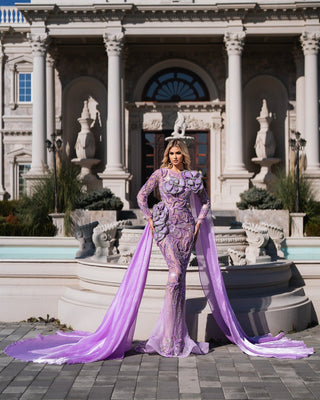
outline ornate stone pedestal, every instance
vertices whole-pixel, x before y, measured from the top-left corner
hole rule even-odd
[[[101,182],[93,173],[92,175],[91,168],[95,165],[96,165],[100,163],[100,159],[81,159],[75,158],[77,159],[72,159],[72,162],[77,165],[80,165],[81,169],[80,174],[79,176],[87,190],[88,191],[94,190],[100,187],[101,187]]]
[[[232,209],[236,208],[236,203],[240,201],[240,193],[241,193],[249,189],[249,182],[253,175],[253,174],[246,171],[241,172],[233,171],[227,171],[219,178],[222,182],[222,194],[223,204],[225,209]]]
[[[124,209],[130,209],[130,204],[127,195],[129,192],[129,188],[128,188],[130,180],[132,179],[132,175],[130,173],[123,171],[114,171],[106,169],[103,173],[99,173],[98,175],[102,180],[102,184],[103,188],[108,188],[117,196],[121,199],[124,204]]]
[[[260,172],[252,179],[252,183],[256,186],[263,189],[267,189],[267,188],[272,182],[275,176],[274,175],[271,171],[272,165],[276,164],[280,162],[280,158],[260,158],[256,157],[251,159],[254,163],[261,165]]]
[[[291,221],[291,237],[303,237],[303,222],[304,216],[307,214],[303,213],[290,213]]]

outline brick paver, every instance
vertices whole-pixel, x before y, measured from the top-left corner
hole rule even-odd
[[[13,341],[42,334],[52,333],[56,328],[52,325],[21,323],[0,323],[0,400],[64,400],[189,400],[250,399],[254,400],[265,399],[279,400],[284,399],[320,399],[320,326],[314,327],[301,332],[289,335],[293,339],[303,339],[309,347],[314,347],[316,353],[308,358],[299,360],[285,360],[257,358],[245,355],[235,346],[231,344],[213,348],[207,355],[201,356],[192,355],[184,359],[164,358],[157,355],[137,354],[132,350],[124,360],[108,360],[87,364],[63,365],[62,366],[28,363],[13,359],[4,354],[3,349]]]

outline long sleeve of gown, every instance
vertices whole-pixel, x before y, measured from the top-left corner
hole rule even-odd
[[[146,218],[147,219],[152,217],[151,211],[149,210],[148,206],[148,202],[147,202],[149,194],[157,187],[159,183],[160,175],[161,171],[159,169],[153,172],[153,173],[147,181],[142,187],[139,192],[137,196],[137,201],[139,206]]]
[[[210,202],[209,198],[205,189],[203,187],[197,194],[197,195],[199,198],[202,205],[200,212],[198,216],[197,220],[201,222],[205,219],[207,215],[210,210]]]

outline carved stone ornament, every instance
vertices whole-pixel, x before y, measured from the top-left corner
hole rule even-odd
[[[249,245],[246,249],[246,257],[248,264],[261,263],[271,261],[271,257],[266,255],[266,251],[265,247],[269,241],[269,237],[268,230],[264,227],[250,223],[243,223],[242,227],[246,231],[247,239]]]
[[[95,247],[92,240],[92,236],[94,228],[98,225],[98,221],[94,221],[94,222],[79,226],[78,225],[75,229],[75,237],[79,242],[79,249],[77,253],[76,254],[75,258],[85,258],[93,255],[95,250]]]
[[[301,44],[303,49],[304,55],[317,55],[319,50],[319,48],[320,32],[304,32],[300,37]]]
[[[124,37],[124,33],[118,32],[120,33],[108,33],[110,34],[105,33],[103,36],[105,46],[108,56],[120,56],[123,48]]]
[[[230,32],[226,32],[224,36],[224,40],[226,48],[228,55],[241,55],[243,48],[245,37],[246,36],[244,32],[233,32],[235,33]]]
[[[184,141],[187,146],[194,140],[194,138],[190,136],[186,136],[185,133],[186,127],[187,129],[187,125],[185,122],[185,117],[182,113],[178,112],[177,114],[177,118],[174,125],[174,130],[169,137],[165,138],[166,142],[167,141],[178,139]]]
[[[210,129],[210,123],[198,118],[194,117],[190,116],[192,115],[187,115],[186,114],[185,119],[186,124],[190,130],[206,130]]]
[[[37,35],[29,33],[27,37],[31,46],[33,55],[36,56],[44,56],[46,53],[47,48],[48,44],[48,36],[47,34]]]
[[[231,264],[232,265],[239,266],[243,266],[247,265],[246,254],[243,252],[238,251],[231,248],[228,248],[228,253],[230,258]]]
[[[111,261],[117,258],[119,253],[118,248],[118,228],[131,223],[127,221],[119,221],[110,224],[98,225],[93,231],[92,240],[96,248],[94,256],[95,259],[106,261]]]
[[[261,225],[267,229],[270,239],[267,246],[267,254],[271,255],[272,260],[276,260],[278,258],[284,258],[284,254],[282,250],[281,249],[281,245],[285,238],[284,231],[282,227],[275,225],[269,224],[265,222],[262,222]]]

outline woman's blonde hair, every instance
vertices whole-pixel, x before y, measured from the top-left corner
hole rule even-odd
[[[186,145],[182,140],[178,139],[174,139],[170,141],[165,150],[162,162],[160,168],[171,168],[172,166],[170,163],[169,154],[170,150],[174,147],[178,147],[181,151],[183,156],[183,161],[184,167],[187,171],[191,169],[190,163],[191,164],[190,154]]]

